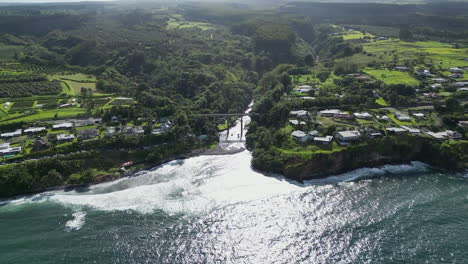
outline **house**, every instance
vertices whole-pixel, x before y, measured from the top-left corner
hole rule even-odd
[[[335,113],[334,118],[341,119],[351,120],[355,118],[354,115],[346,113],[342,113],[344,112],[336,114]]]
[[[396,66],[394,69],[394,70],[406,72],[407,71],[409,71],[409,68],[405,66]]]
[[[319,144],[326,145],[332,143],[333,139],[333,136],[326,136],[324,137],[316,137],[313,139],[315,144]]]
[[[451,78],[464,78],[464,75],[461,73],[453,73],[448,76]]]
[[[336,137],[339,141],[344,142],[349,142],[356,141],[361,139],[361,135],[359,131],[355,130],[356,131],[344,131],[338,132],[336,133]]]
[[[417,118],[420,119],[424,118],[425,116],[425,114],[421,113],[413,113],[412,115]]]
[[[446,131],[446,132],[449,138],[454,139],[462,139],[463,137],[463,135],[458,132],[449,130]]]
[[[11,104],[11,102],[7,102],[5,103],[4,104],[4,109],[8,109],[8,108]]]
[[[310,140],[312,138],[308,134],[302,131],[299,130],[292,132],[292,134],[291,134],[294,140],[300,142],[300,143],[304,143]]]
[[[320,111],[320,115],[324,117],[333,117],[336,115],[334,114],[338,114],[342,113],[342,111],[337,109],[328,109],[326,110]]]
[[[417,70],[416,74],[420,76],[431,76],[431,72],[427,69],[423,69],[421,68]]]
[[[315,92],[319,91],[319,88],[315,88],[308,85],[304,85],[300,86],[298,88],[294,89],[295,92],[302,93],[307,93],[311,91],[315,91]]]
[[[312,130],[314,131],[309,131],[307,134],[312,138],[314,138],[318,136],[319,134],[320,133],[316,130]]]
[[[387,122],[391,120],[388,116],[384,115],[378,117],[379,120]]]
[[[452,73],[464,73],[464,70],[458,67],[451,67],[453,68],[449,68],[448,71]]]
[[[306,100],[316,100],[316,98],[315,97],[305,96],[304,97],[300,97],[301,99]]]
[[[111,122],[119,122],[119,118],[116,116],[112,116],[111,118]]]
[[[46,128],[44,127],[31,127],[24,130],[25,135],[26,134],[33,134],[41,132],[46,130]]]
[[[375,138],[383,136],[382,135],[382,133],[378,131],[376,131],[372,129],[367,129],[366,132],[367,137],[371,138]]]
[[[429,86],[433,89],[438,89],[442,88],[442,85],[439,83],[437,83]]]
[[[99,134],[98,130],[94,129],[85,129],[83,130],[79,130],[78,133],[78,137],[81,139],[92,139],[96,138]]]
[[[69,108],[75,106],[72,104],[66,103],[68,104],[63,104],[58,107],[60,108]]]
[[[422,132],[418,129],[413,128],[406,126],[401,126],[401,128],[406,130],[408,132],[412,134],[419,134]]]
[[[408,131],[402,128],[394,127],[389,127],[391,128],[386,128],[386,131],[392,134],[398,134],[405,133]]]
[[[291,116],[296,117],[303,119],[305,119],[309,117],[310,113],[307,111],[303,110],[299,110],[297,111],[292,111],[288,114]]]
[[[99,124],[103,121],[102,120],[101,118],[90,118],[88,119],[78,120],[75,122],[75,126],[79,127],[88,126],[92,126],[98,124]]]
[[[400,121],[405,122],[410,122],[411,120],[411,119],[408,115],[400,113],[401,112],[396,112],[395,114],[395,118]]]
[[[459,126],[465,129],[468,129],[468,121],[459,121],[458,126]]]
[[[376,38],[376,41],[388,40],[388,38],[386,37],[380,37]]]
[[[117,129],[114,127],[107,127],[105,135],[107,137],[111,137],[115,134],[117,133]]]
[[[449,85],[452,85],[450,86],[459,87],[463,87],[468,86],[468,82],[455,82]]]
[[[460,139],[464,136],[459,133],[455,131],[447,130],[445,131],[436,133],[434,132],[428,132],[427,134],[439,140],[450,139]]]
[[[460,88],[456,91],[461,92],[468,92],[468,88],[466,87],[462,88]]]
[[[365,75],[362,75],[354,77],[355,80],[360,81],[367,81],[371,79],[369,76]]]
[[[435,83],[443,83],[447,82],[447,80],[443,78],[432,78],[434,79],[430,79]]]
[[[60,142],[64,142],[73,141],[75,139],[75,135],[71,134],[60,134],[58,135],[57,136],[57,140]]]
[[[53,125],[52,129],[55,130],[68,130],[73,128],[74,126],[74,124],[70,122],[65,122],[67,123],[62,123],[54,125]]]
[[[294,126],[306,125],[306,122],[297,120],[289,120],[289,123]]]
[[[43,138],[39,137],[37,137],[34,142],[33,145],[33,149],[36,150],[46,149],[50,147],[50,146]]]
[[[13,132],[4,133],[0,134],[0,137],[3,138],[9,138],[18,137],[22,135],[22,131],[23,130],[19,129]]]
[[[0,152],[1,155],[11,155],[20,153],[22,151],[22,147],[15,147],[11,148],[1,149]]]
[[[354,113],[354,116],[359,119],[363,119],[368,120],[372,119],[372,115],[371,114],[367,112],[362,112],[364,113]]]
[[[143,135],[144,133],[144,129],[141,127],[125,127],[123,132],[128,136],[136,136]]]
[[[1,143],[0,146],[0,150],[2,150],[10,148],[10,143]]]

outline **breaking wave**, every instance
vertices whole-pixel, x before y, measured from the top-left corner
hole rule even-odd
[[[74,218],[66,222],[65,226],[65,230],[70,232],[79,230],[84,226],[85,222],[86,213],[82,212],[77,212],[72,214],[73,217]]]

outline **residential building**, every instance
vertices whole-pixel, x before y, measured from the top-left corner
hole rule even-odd
[[[468,87],[463,87],[465,88],[461,88],[456,91],[460,92],[468,92]]]
[[[431,76],[431,72],[427,69],[418,69],[416,73],[418,74],[416,75],[423,76]]]
[[[458,126],[459,126],[465,129],[468,129],[468,121],[459,121]]]
[[[289,123],[294,126],[301,126],[306,125],[306,122],[292,119],[293,120],[289,120]]]
[[[463,73],[464,71],[464,70],[458,67],[452,67],[451,69],[450,67],[448,71],[452,73]]]
[[[442,88],[442,84],[438,83],[430,85],[431,88],[434,89],[438,89]]]
[[[431,79],[433,82],[438,83],[443,83],[447,82],[447,80],[443,78],[435,78]]]
[[[361,135],[359,131],[355,130],[356,131],[341,131],[336,133],[336,137],[339,141],[344,142],[349,142],[356,141],[361,139]]]
[[[423,93],[423,96],[427,98],[435,98],[439,97],[437,93]]]
[[[292,132],[292,134],[291,134],[294,140],[300,142],[300,143],[304,143],[310,140],[312,138],[308,134],[302,131],[299,130]]]
[[[303,110],[299,110],[297,111],[292,111],[288,114],[291,116],[299,118],[304,119],[308,118],[310,115],[311,114],[307,111]]]
[[[92,139],[96,138],[99,134],[98,130],[96,129],[85,129],[77,131],[78,133],[78,137],[81,139]]]
[[[439,140],[450,139],[460,139],[464,136],[463,135],[455,131],[447,130],[446,131],[440,132],[434,133],[436,132],[428,132],[427,134]]]
[[[0,146],[0,150],[2,150],[10,148],[10,143],[1,143]]]
[[[395,114],[395,118],[400,121],[404,122],[408,122],[412,120],[411,119],[408,115],[400,113],[401,112],[396,112]]]
[[[320,111],[320,115],[324,117],[333,117],[337,114],[343,113],[341,112],[343,111],[336,109],[325,109],[327,110]]]
[[[24,130],[25,135],[26,134],[33,134],[41,132],[46,130],[46,128],[44,127],[31,127]]]
[[[462,88],[460,87],[464,87],[468,86],[468,82],[456,82],[449,84],[452,86],[458,87]]]
[[[11,155],[20,153],[22,151],[22,147],[12,147],[14,148],[1,149],[0,151],[0,155]]]
[[[107,127],[105,135],[107,137],[111,137],[115,134],[117,133],[117,129],[114,127]]]
[[[141,127],[125,127],[123,131],[127,136],[139,136],[144,134],[144,129]]]
[[[423,113],[413,113],[412,115],[417,118],[420,119],[421,119],[425,117],[425,114]]]
[[[315,91],[315,92],[319,91],[319,88],[312,87],[308,85],[301,85],[303,86],[299,86],[299,87],[294,89],[295,92],[302,93],[307,93],[311,91]]]
[[[305,96],[304,97],[300,97],[301,99],[306,100],[316,100],[316,98],[315,97]]]
[[[405,133],[408,131],[402,128],[396,127],[389,127],[391,128],[386,128],[386,131],[392,134],[398,134]]]
[[[359,119],[363,119],[368,120],[372,119],[372,115],[370,113],[366,112],[361,112],[363,113],[354,113],[354,116]]]
[[[391,120],[388,116],[384,115],[378,117],[379,120],[387,122]]]
[[[326,136],[324,137],[315,137],[313,140],[315,144],[319,144],[326,145],[332,143],[333,139],[333,136]]]
[[[18,137],[22,135],[22,130],[20,129],[15,130],[17,131],[5,133],[0,134],[0,137],[3,138],[9,138]]]
[[[74,124],[70,122],[64,122],[66,123],[61,123],[53,125],[52,129],[55,130],[68,130],[73,128],[74,126]]]
[[[464,78],[464,75],[461,73],[453,73],[448,76],[451,78]]]
[[[406,126],[401,126],[401,128],[406,130],[408,132],[412,134],[419,134],[422,132],[418,129],[413,128]]]
[[[342,113],[344,112],[336,114],[335,113],[334,118],[341,119],[351,120],[355,118],[354,115],[346,113]]]
[[[57,134],[57,139],[59,142],[63,142],[72,141],[75,139],[75,135],[71,134],[59,134],[58,136]]]

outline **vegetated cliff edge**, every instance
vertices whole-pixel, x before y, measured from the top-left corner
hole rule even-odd
[[[449,141],[441,142],[428,138],[417,137],[408,135],[402,136],[390,136],[383,138],[371,140],[353,145],[343,150],[329,153],[320,153],[314,154],[308,157],[300,156],[286,156],[275,154],[270,151],[263,152],[263,155],[259,155],[254,152],[253,167],[263,171],[281,173],[290,179],[300,181],[325,177],[342,173],[352,170],[365,167],[377,167],[389,164],[401,164],[413,161],[420,161],[438,167],[455,170],[458,169],[468,168],[468,141]],[[272,157],[276,155],[276,159]]]

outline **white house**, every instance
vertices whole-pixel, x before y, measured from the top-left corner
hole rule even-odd
[[[308,134],[302,131],[298,130],[293,132],[292,132],[291,136],[292,134],[293,139],[299,142],[304,143],[310,140],[312,138]]]
[[[8,138],[17,137],[22,135],[22,130],[20,129],[17,130],[13,132],[5,133],[0,134],[0,137],[3,138]]]
[[[362,112],[364,113],[354,113],[354,116],[359,119],[365,119],[367,120],[372,119],[372,115],[371,114],[367,112]]]
[[[71,134],[61,134],[57,135],[57,140],[60,141],[73,141],[75,139],[75,135]]]
[[[2,150],[10,148],[10,143],[4,143],[0,144],[0,150]]]
[[[322,145],[329,144],[333,141],[333,136],[326,136],[324,137],[315,137],[314,139],[314,143],[319,144],[324,144]]]
[[[301,99],[306,100],[316,100],[316,98],[315,97],[305,96],[304,97],[300,97]]]
[[[406,126],[402,126],[400,127],[404,129],[408,132],[412,134],[419,134],[422,132],[418,129],[413,128]]]
[[[468,82],[455,82],[449,85],[457,87],[463,87],[468,86]]]
[[[339,114],[344,113],[340,110],[336,109],[325,109],[327,110],[320,111],[320,115],[324,117],[333,117],[337,114]]]
[[[397,66],[393,69],[399,71],[407,71],[410,69],[408,67],[404,66]]]
[[[357,131],[344,131],[338,132],[337,131],[336,136],[338,140],[346,142],[355,141],[359,140],[361,137],[361,136],[360,132],[356,130]]]
[[[456,67],[452,67],[451,69],[450,67],[448,71],[454,73],[463,73],[464,71],[463,69]]]
[[[425,114],[423,113],[413,113],[412,115],[417,118],[420,119],[421,119],[425,117]]]
[[[405,133],[408,131],[402,128],[396,127],[389,127],[391,128],[386,128],[386,131],[392,133],[398,134]]]
[[[14,147],[12,148],[0,149],[0,154],[4,155],[8,155],[20,153],[22,151],[22,147]]]
[[[404,122],[408,122],[412,120],[411,119],[408,115],[397,112],[396,114],[395,112],[395,118],[400,121]]]
[[[73,128],[74,124],[70,122],[65,122],[67,123],[62,123],[54,125],[52,126],[53,130],[67,130]]]
[[[26,129],[25,128],[24,133],[28,134],[32,134],[41,132],[46,130],[46,128],[44,127],[31,127]]]
[[[305,125],[306,125],[306,122],[292,119],[293,120],[289,120],[289,123],[294,126]]]
[[[391,120],[388,116],[384,115],[380,116],[379,115],[378,119],[384,121],[390,121]]]
[[[466,87],[462,88],[461,88],[456,91],[460,92],[468,92],[468,88]]]
[[[443,83],[447,82],[447,80],[443,78],[435,78],[431,79],[433,82],[438,83]]]
[[[307,111],[303,110],[299,110],[297,111],[292,111],[288,114],[290,114],[290,116],[292,116],[305,119],[306,118],[311,114]]]

